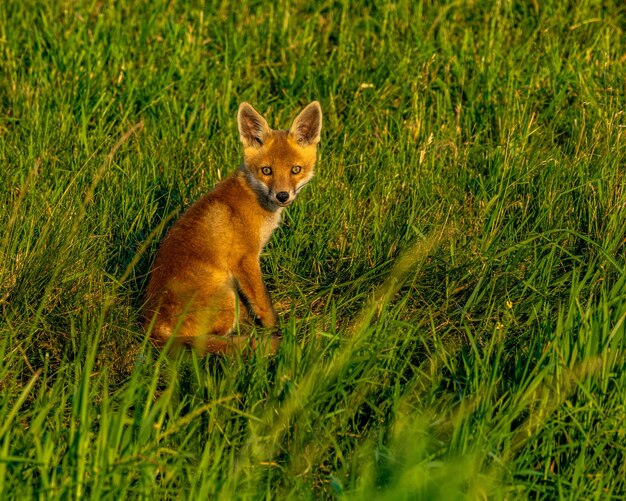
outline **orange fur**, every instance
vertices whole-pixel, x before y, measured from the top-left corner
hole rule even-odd
[[[291,204],[299,191],[312,177],[321,128],[322,115],[319,103],[313,102],[304,109],[294,121],[289,131],[271,130],[264,119],[248,103],[242,103],[238,115],[239,132],[244,148],[244,160],[240,169],[191,206],[173,226],[161,244],[151,271],[144,310],[145,324],[156,344],[163,345],[174,335],[177,342],[193,346],[201,353],[227,353],[257,346],[255,341],[245,336],[229,336],[238,321],[247,315],[245,304],[264,327],[275,327],[277,316],[263,281],[259,261],[260,253],[279,223],[283,208]],[[278,338],[271,337],[268,350],[275,353],[279,342]]]

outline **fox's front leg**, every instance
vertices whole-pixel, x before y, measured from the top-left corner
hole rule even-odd
[[[233,271],[241,292],[248,301],[254,313],[258,316],[263,327],[273,327],[277,321],[277,316],[268,293],[262,279],[262,275],[258,259],[246,257],[239,262],[237,266]]]

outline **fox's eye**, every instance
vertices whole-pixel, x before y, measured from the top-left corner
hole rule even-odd
[[[302,168],[298,165],[294,165],[291,170],[292,174],[298,174],[300,173]]]
[[[262,173],[266,176],[270,176],[272,173],[272,169],[269,167],[263,167],[261,170]]]

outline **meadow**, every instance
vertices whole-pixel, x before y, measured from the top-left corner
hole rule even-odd
[[[626,495],[626,8],[622,1],[439,1],[355,2],[328,0],[305,2],[118,0],[3,0],[0,5],[0,487],[2,499],[623,499]],[[261,257],[263,274],[280,316],[281,347],[276,357],[199,357],[186,351],[172,357],[152,347],[141,327],[139,309],[158,243],[181,211],[240,165],[242,154],[235,118],[239,102],[250,101],[275,128],[287,128],[304,104],[319,99],[325,117],[315,178],[288,210]],[[260,328],[241,327],[257,337],[269,335]]]

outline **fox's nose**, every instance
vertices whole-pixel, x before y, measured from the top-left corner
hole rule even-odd
[[[290,196],[288,192],[284,192],[284,191],[276,194],[276,198],[279,202],[284,203],[288,200]]]

